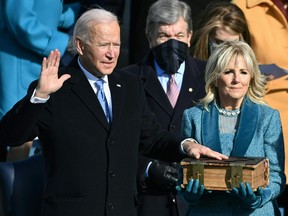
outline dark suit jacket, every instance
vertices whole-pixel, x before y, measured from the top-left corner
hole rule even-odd
[[[140,76],[145,90],[145,94],[149,108],[155,113],[158,120],[163,128],[176,135],[180,135],[181,124],[183,111],[188,108],[193,107],[197,101],[205,96],[205,86],[204,73],[206,62],[188,56],[185,62],[185,70],[180,94],[176,105],[174,109],[172,107],[157,77],[157,74],[154,68],[154,60],[151,51],[141,62],[124,68],[124,69]],[[176,196],[172,195],[177,191],[161,191],[151,182],[143,177],[143,175],[148,164],[152,160],[149,158],[140,156],[138,175],[138,187],[140,194],[140,204],[139,215],[158,215],[156,216],[178,215],[177,211],[176,207],[173,200]],[[156,208],[152,206],[158,206]]]
[[[101,107],[87,79],[74,59],[70,66],[61,69],[60,74],[69,73],[72,77],[65,82],[62,88],[53,94],[46,104],[30,104],[30,98],[37,83],[32,84],[25,98],[15,105],[0,122],[0,143],[12,146],[20,145],[38,135],[43,147],[46,169],[46,187],[43,202],[43,216],[86,216],[99,215],[132,216],[136,215],[136,176],[138,164],[138,151],[151,156],[166,159],[180,160],[182,156],[179,152],[179,141],[175,137],[161,129],[154,116],[147,108],[144,92],[141,81],[138,77],[116,69],[108,78],[112,97],[113,117],[111,128],[107,122]]]

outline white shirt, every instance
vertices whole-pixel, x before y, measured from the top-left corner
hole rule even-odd
[[[113,117],[112,114],[112,105],[111,94],[109,86],[108,76],[106,75],[100,78],[98,78],[93,75],[86,70],[81,64],[78,57],[78,63],[81,69],[87,78],[91,86],[95,93],[96,95],[98,90],[95,85],[96,80],[101,79],[105,80],[104,81],[103,88],[105,96],[107,100],[108,105],[111,118]]]
[[[154,59],[154,64],[158,79],[160,82],[162,86],[165,93],[167,93],[167,83],[168,83],[170,78],[169,74],[160,68],[160,67]],[[185,60],[180,66],[178,70],[175,74],[175,80],[177,84],[179,91],[181,90],[183,78],[184,73],[185,69]]]

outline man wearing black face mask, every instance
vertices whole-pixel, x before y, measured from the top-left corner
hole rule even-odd
[[[192,24],[191,11],[188,5],[182,1],[168,0],[158,0],[150,7],[146,23],[146,34],[151,48],[148,54],[143,60],[136,64],[125,67],[124,69],[140,76],[143,82],[147,101],[150,108],[156,115],[163,128],[175,134],[180,136],[180,132],[182,119],[182,114],[184,110],[194,105],[200,99],[205,96],[205,91],[204,70],[207,63],[196,59],[188,55],[188,49],[192,35]],[[185,211],[183,204],[179,204],[176,195],[175,187],[178,176],[179,164],[156,160],[139,155],[138,183],[139,199],[138,216],[178,216]],[[173,90],[169,83],[173,79],[174,86],[173,89],[174,102],[169,101],[169,92]]]

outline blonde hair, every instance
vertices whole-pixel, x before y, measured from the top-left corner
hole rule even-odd
[[[218,92],[215,86],[216,81],[225,70],[232,59],[241,56],[244,60],[246,64],[251,77],[250,84],[246,96],[248,98],[252,101],[256,103],[262,104],[266,104],[263,98],[265,93],[265,88],[266,80],[265,76],[261,74],[255,55],[253,51],[249,45],[245,42],[241,41],[226,41],[219,45],[212,54],[209,58],[206,67],[205,74],[205,78],[206,86],[205,84],[206,95],[200,102],[203,104],[204,108],[208,110],[208,104],[215,99],[218,98]]]

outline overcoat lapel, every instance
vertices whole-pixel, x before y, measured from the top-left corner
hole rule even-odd
[[[146,92],[148,94],[160,105],[163,109],[165,111],[171,115],[172,115],[174,110],[173,109],[168,98],[161,85],[161,84],[158,79],[154,67],[154,62],[152,52],[150,52],[146,57],[146,58],[139,63],[141,67],[140,76],[143,82],[143,85]]]
[[[252,140],[256,130],[258,123],[258,118],[259,120],[258,113],[258,106],[250,101],[249,99],[244,99],[241,110],[240,116],[240,120],[238,128],[235,139],[234,146],[232,151],[231,156],[244,156]]]
[[[108,75],[109,82],[109,86],[111,94],[112,104],[112,119],[111,132],[113,132],[113,129],[117,129],[121,123],[120,121],[119,123],[119,118],[124,108],[125,94],[125,83],[117,73],[115,70],[109,77]]]
[[[185,110],[191,103],[192,100],[196,106],[198,101],[193,101],[193,99],[199,90],[202,86],[203,80],[203,71],[198,70],[198,66],[193,59],[192,59],[189,55],[185,61],[185,71],[183,75],[183,80],[181,89],[178,100],[175,107],[173,118],[178,118],[179,115],[182,115],[184,109]]]
[[[258,122],[258,105],[254,104],[248,99],[244,99],[241,109],[239,124],[235,137],[233,149],[230,156],[244,156],[252,140],[256,130]],[[203,143],[210,148],[218,152],[222,152],[220,143],[219,132],[219,117],[218,110],[212,102],[209,106],[209,112],[203,109],[202,122],[203,122],[202,127],[202,131]],[[253,116],[253,118],[250,117]]]
[[[86,104],[88,109],[89,109],[100,122],[108,131],[113,128],[117,128],[119,117],[123,109],[123,105],[125,100],[125,96],[124,91],[125,87],[125,83],[120,77],[115,70],[111,75],[108,76],[109,82],[109,86],[111,94],[112,106],[112,119],[111,128],[109,124],[106,119],[104,112],[94,92],[85,76],[80,69],[76,71],[75,76],[73,76],[72,82],[74,82],[74,86],[72,88],[76,95],[78,95],[80,100],[82,100],[84,104]]]
[[[90,84],[86,77],[79,67],[77,61],[76,63],[72,64],[73,67],[67,69],[70,73],[71,74],[71,78],[69,79],[69,83],[73,84],[72,85],[71,89],[86,106],[93,114],[99,121],[103,126],[105,129],[109,130],[110,126],[106,119],[104,112]]]
[[[219,117],[218,111],[212,102],[210,105],[209,103],[209,113],[207,110],[203,109],[202,122],[203,122],[202,126],[202,130],[203,144],[208,147],[215,151],[220,152],[222,152],[220,143],[219,132],[219,123],[218,125],[219,119],[218,121]]]
[[[173,109],[168,98],[163,89],[157,77],[154,67],[154,62],[152,52],[150,52],[145,59],[140,62],[141,69],[140,76],[143,81],[143,83],[145,90],[163,109],[165,111],[171,116],[172,116],[172,120],[182,114],[183,110],[190,104],[194,96],[198,91],[201,86],[202,81],[203,77],[202,71],[197,70],[198,67],[191,57],[188,56],[186,60],[184,76],[183,77],[182,87],[179,96],[179,100],[177,100],[182,102],[177,102],[175,108]]]

